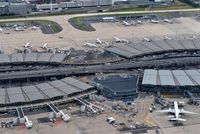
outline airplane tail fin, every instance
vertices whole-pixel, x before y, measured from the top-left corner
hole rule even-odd
[[[170,121],[182,121],[182,122],[186,121],[186,119],[178,118],[171,118]]]

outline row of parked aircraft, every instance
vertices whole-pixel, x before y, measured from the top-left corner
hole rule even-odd
[[[22,31],[26,30],[22,27],[18,26],[19,27],[14,27],[14,29],[12,30],[17,31]],[[31,30],[37,30],[39,28],[35,26],[33,26],[32,25]],[[0,27],[0,32],[2,32],[6,29],[4,29]]]
[[[46,52],[55,53],[62,53],[66,51],[65,49],[61,49],[53,47],[48,47],[48,45],[49,44],[45,43],[41,46],[40,47],[41,49]],[[24,45],[23,44],[23,48],[15,48],[15,52],[16,51],[20,53],[26,51],[28,52],[31,51],[37,52],[42,50],[38,50],[37,48],[33,48],[33,47],[29,42],[27,43]]]
[[[86,41],[83,45],[84,46],[93,48],[97,48],[98,47],[97,44],[103,45],[106,46],[110,46],[108,42],[103,41],[98,38],[96,40],[96,45],[95,43],[91,43]],[[114,37],[114,41],[117,43],[129,43],[129,41],[125,39],[122,39],[118,37]]]
[[[99,44],[99,45],[109,46],[109,43],[101,40],[99,38],[97,38],[95,43],[91,43],[86,41],[85,43],[83,44],[83,46],[86,46],[86,47],[97,48],[98,47],[97,44]],[[96,44],[95,44],[96,43]]]
[[[138,24],[142,24],[142,21],[140,20],[135,21],[137,22],[132,21],[134,22],[129,22],[124,20],[123,22],[122,20],[122,24],[126,26],[129,26]]]
[[[123,22],[122,20],[122,24],[126,26],[129,26],[138,24],[142,24],[143,22],[140,20],[136,20],[136,22],[132,21],[133,22],[129,22],[124,20]],[[173,23],[172,20],[170,20],[166,18],[162,21],[164,22],[172,24]],[[155,19],[151,19],[150,22],[156,24],[160,22],[160,21]]]

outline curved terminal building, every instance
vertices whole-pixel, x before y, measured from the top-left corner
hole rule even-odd
[[[113,99],[123,99],[121,100],[131,99],[131,100],[135,98],[133,97],[137,97],[138,91],[138,77],[133,75],[113,75],[109,76],[96,78],[93,79],[94,83],[98,89],[102,94],[108,98]]]

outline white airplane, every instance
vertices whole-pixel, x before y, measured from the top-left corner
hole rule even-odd
[[[97,37],[97,42],[98,44],[102,44],[103,42],[98,38]]]
[[[87,42],[83,45],[88,47],[92,47],[96,48],[97,46],[97,45],[90,43]]]
[[[117,43],[121,42],[121,39],[117,38],[119,37],[114,37],[116,43]]]
[[[3,30],[0,26],[0,32],[3,32]]]
[[[31,47],[30,44],[31,43],[27,43],[23,46],[26,47],[24,48]]]
[[[41,48],[43,49],[47,49],[47,45],[49,44],[45,43]]]
[[[184,119],[180,118],[181,115],[179,114],[199,114],[197,113],[196,113],[184,110],[185,109],[180,109],[179,110],[177,101],[174,101],[174,109],[169,108],[169,109],[165,110],[161,110],[156,112],[168,113],[172,113],[175,115],[173,116],[169,116],[171,122],[172,121],[186,121],[186,119]]]
[[[196,35],[195,37],[194,35],[190,37],[189,37],[184,38],[188,40],[192,40],[196,39]]]
[[[121,39],[117,37],[114,37],[116,43],[128,43],[129,41],[125,39]]]
[[[138,25],[139,24],[142,24],[142,21],[141,20],[137,20]]]
[[[15,27],[14,31],[23,31],[25,30],[19,27]]]
[[[145,37],[144,39],[143,37],[143,41],[151,42],[152,40],[149,38]]]
[[[32,121],[28,120],[28,117],[26,116],[24,116],[25,120],[25,124],[26,128],[30,129],[31,127],[32,129],[32,124],[33,126]]]
[[[164,22],[172,24],[173,22],[170,20],[166,18],[162,21]]]
[[[60,112],[62,119],[66,122],[70,121],[71,117],[69,115],[62,113],[64,112],[60,110],[59,112]]]
[[[151,23],[154,23],[155,24],[160,22],[157,20],[151,19]]]
[[[123,25],[127,26],[131,26],[131,24],[126,21],[121,22],[123,23]]]
[[[37,28],[38,27],[34,26],[30,28],[33,30],[37,30]]]
[[[171,40],[171,38],[167,36],[164,36],[164,40]]]

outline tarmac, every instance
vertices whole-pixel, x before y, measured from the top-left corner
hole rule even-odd
[[[173,24],[161,22],[159,24],[145,23],[141,25],[133,26],[124,26],[118,22],[114,23],[92,23],[92,26],[97,30],[92,32],[83,31],[76,29],[67,21],[71,16],[66,15],[64,16],[56,16],[40,17],[28,18],[24,20],[39,19],[45,19],[57,22],[63,29],[60,33],[54,34],[43,34],[40,29],[36,30],[14,31],[3,31],[0,35],[0,49],[5,51],[6,53],[10,53],[16,48],[22,48],[28,41],[32,45],[34,49],[37,49],[47,42],[49,47],[55,47],[63,49],[68,49],[72,47],[76,49],[84,49],[83,44],[87,41],[92,43],[96,42],[97,37],[102,40],[109,42],[114,41],[113,37],[117,36],[117,37],[126,39],[131,40],[135,40],[140,39],[144,37],[152,37],[157,38],[155,37],[172,36],[177,36],[185,34],[196,34],[200,33],[200,22],[199,22],[193,18],[188,17],[184,17],[178,18],[173,19]],[[19,19],[11,19],[14,20],[21,20]],[[6,34],[8,32],[11,34]],[[193,25],[191,28],[191,24]]]

